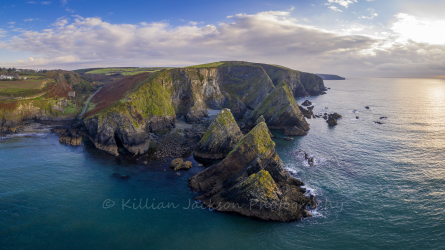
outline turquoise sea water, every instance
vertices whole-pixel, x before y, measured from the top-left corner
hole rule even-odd
[[[315,112],[335,111],[343,115],[337,126],[330,128],[323,119],[310,119],[311,129],[308,135],[291,141],[284,141],[279,133],[275,132],[276,149],[286,166],[316,194],[319,205],[314,217],[291,223],[263,222],[235,215],[188,207],[194,196],[187,186],[187,179],[202,168],[195,167],[179,176],[164,166],[145,166],[137,164],[130,158],[115,158],[95,149],[90,142],[78,148],[60,145],[57,136],[50,134],[40,134],[29,137],[16,136],[0,142],[0,249],[194,249],[343,249],[347,248],[362,249],[436,249],[445,246],[445,165],[445,81],[430,79],[352,79],[344,81],[326,81],[326,85],[331,88],[327,95],[307,98],[315,104]],[[307,167],[294,153],[299,149],[303,149],[321,161],[314,167]],[[162,203],[171,208],[157,209],[134,209],[126,206],[138,205],[140,199],[153,208]],[[113,178],[113,173],[130,175],[129,179]],[[379,119],[385,124],[375,124]],[[122,199],[126,205],[122,210]],[[297,99],[300,104],[305,99]],[[389,118],[381,120],[382,115]]]

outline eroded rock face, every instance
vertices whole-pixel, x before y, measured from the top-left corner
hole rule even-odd
[[[59,142],[63,144],[74,146],[78,146],[82,145],[82,137],[78,135],[74,135],[68,132],[64,133],[59,135]]]
[[[279,87],[277,87],[253,110],[248,119],[250,124],[255,124],[256,120],[261,116],[263,116],[268,127],[272,129],[283,129],[286,135],[302,135],[307,134],[306,130],[309,130],[309,125],[306,121],[295,100],[291,93],[289,87],[283,82]],[[293,133],[289,131],[299,131]]]
[[[219,211],[234,212],[247,216],[265,220],[290,221],[299,219],[310,214],[306,209],[307,206],[315,207],[315,201],[304,196],[305,189],[300,187],[304,184],[300,181],[291,177],[289,173],[283,169],[283,163],[274,150],[275,143],[269,138],[267,125],[262,121],[242,138],[235,148],[223,161],[208,168],[189,179],[189,186],[195,191],[204,193],[195,199],[201,200],[203,204]]]
[[[145,153],[149,148],[150,138],[148,134],[158,130],[174,128],[175,121],[175,117],[152,117],[142,121],[138,124],[133,123],[132,118],[124,114],[117,113],[113,113],[104,117],[94,117],[84,120],[84,124],[88,131],[91,139],[96,147],[113,155],[118,156],[118,140],[122,143],[123,147],[131,153],[136,155]]]
[[[203,159],[221,159],[225,157],[229,152],[233,150],[238,142],[243,136],[230,110],[229,109],[225,109],[219,112],[216,118],[209,127],[199,142],[198,149],[195,151],[194,156]]]
[[[303,113],[304,117],[309,119],[313,117],[314,115],[313,111],[311,110],[313,109],[308,109],[311,107],[307,107],[309,108],[307,109],[301,106],[299,106],[300,111]]]
[[[213,64],[163,70],[146,76],[125,98],[126,102],[116,101],[105,112],[101,110],[99,115],[95,114],[85,118],[85,124],[96,147],[115,155],[117,154],[116,139],[117,137],[129,151],[135,154],[145,153],[148,144],[142,133],[169,130],[174,127],[176,117],[184,117],[187,123],[200,123],[207,115],[207,108],[216,109],[230,108],[235,119],[244,123],[246,118],[250,118],[250,126],[253,127],[257,118],[263,115],[269,128],[287,130],[294,134],[305,134],[309,127],[292,96],[304,96],[310,93],[317,94],[320,89],[324,88],[323,81],[314,75],[277,66],[235,61],[227,61]],[[286,109],[279,109],[273,106],[266,106],[265,99],[278,101],[277,105]],[[99,116],[101,121],[108,121],[110,125],[104,125],[91,116]],[[249,115],[252,109],[255,117]],[[107,91],[105,86],[103,91]],[[280,100],[275,98],[285,98]]]

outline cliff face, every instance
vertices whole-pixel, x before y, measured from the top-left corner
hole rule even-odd
[[[14,133],[18,131],[22,125],[23,122],[29,120],[34,120],[44,122],[48,122],[55,121],[53,122],[68,121],[75,118],[70,114],[65,114],[57,109],[59,107],[57,101],[37,100],[17,100],[15,101],[9,101],[0,103],[0,132]]]
[[[305,135],[309,129],[309,125],[306,121],[295,100],[291,93],[291,90],[289,86],[283,82],[283,83],[276,87],[253,111],[248,118],[250,124],[256,124],[258,119],[262,116],[269,128],[274,129],[283,129],[286,135]]]
[[[212,123],[209,127],[204,135],[199,142],[198,149],[195,151],[194,156],[203,159],[221,159],[225,157],[235,147],[238,142],[243,136],[234,118],[229,109],[225,109],[219,112],[217,117]]]
[[[204,193],[196,198],[206,205],[219,211],[234,212],[247,216],[267,220],[289,221],[298,219],[309,214],[305,210],[308,205],[314,207],[316,202],[304,196],[305,190],[299,187],[305,184],[290,176],[288,172],[283,169],[283,163],[274,150],[275,143],[270,139],[265,122],[261,122],[240,140],[237,145],[223,161],[208,168],[189,179],[189,185],[193,190]]]
[[[45,86],[36,89],[32,89],[33,93],[30,95],[27,89],[23,89],[22,92],[18,92],[12,97],[4,97],[0,102],[0,132],[14,133],[18,131],[25,121],[31,120],[48,123],[58,123],[69,122],[75,119],[76,115],[80,113],[81,108],[79,104],[84,102],[82,98],[89,94],[89,89],[92,88],[91,84],[85,81],[72,71],[50,71],[48,77],[41,83]],[[86,91],[82,92],[76,91],[76,98],[68,98],[68,92],[73,90]]]
[[[286,97],[285,101],[279,105],[289,107],[289,110],[280,113],[280,117],[265,116],[268,125],[283,128],[298,128],[298,133],[294,132],[293,134],[302,134],[309,129],[306,122],[290,100],[295,96],[300,96],[310,94],[316,94],[324,88],[323,81],[318,76],[289,69],[283,67],[245,62],[222,62],[211,64],[165,70],[148,75],[144,78],[138,80],[137,86],[122,98],[95,114],[86,117],[84,123],[98,148],[111,148],[106,152],[115,152],[115,137],[119,138],[126,148],[137,145],[142,145],[135,152],[140,153],[144,152],[146,140],[139,137],[144,133],[154,132],[173,128],[177,117],[184,117],[187,123],[197,123],[207,116],[207,108],[216,109],[230,108],[234,117],[238,120],[244,119],[248,110],[256,110],[255,116],[259,116],[265,113],[271,113],[264,103],[259,110],[258,106],[273,93],[275,97]],[[112,87],[105,86],[102,91],[113,91]],[[100,120],[106,120],[110,125],[101,125]],[[126,144],[126,136],[131,144]],[[287,86],[283,91],[283,84]],[[283,125],[279,123],[287,123]]]
[[[290,87],[291,92],[293,96],[298,97],[305,97],[309,95],[319,95],[326,89],[322,78],[316,75],[309,73],[302,72],[283,67],[282,66],[262,64],[257,64],[263,67],[273,82],[275,86],[277,86],[284,82]]]
[[[149,133],[170,129],[174,128],[176,120],[175,112],[170,99],[170,90],[163,85],[155,81],[151,81],[139,86],[138,90],[122,100],[116,102],[110,106],[91,116],[86,118],[83,122],[89,133],[91,139],[96,147],[113,155],[118,155],[117,144],[119,140],[127,150],[135,155],[145,153],[149,147]]]

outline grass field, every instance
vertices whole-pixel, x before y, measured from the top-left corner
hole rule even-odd
[[[9,97],[28,97],[36,95],[43,92],[46,85],[46,81],[42,80],[23,80],[19,81],[0,81],[0,96]]]
[[[158,67],[154,67],[150,68],[106,68],[96,69],[89,71],[85,72],[85,74],[90,74],[109,75],[117,74],[126,75],[134,75],[142,73],[151,72],[155,72],[163,69],[167,69],[168,68]]]
[[[185,67],[188,68],[203,68],[214,67],[218,67],[218,66],[223,64],[225,62],[213,62],[215,63],[210,63],[198,65],[191,66]]]
[[[33,89],[40,88],[43,81],[41,80],[24,80],[20,81],[0,81],[0,90],[7,89]]]

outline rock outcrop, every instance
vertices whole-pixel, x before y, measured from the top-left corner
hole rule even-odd
[[[302,182],[292,177],[288,172],[283,169],[283,163],[274,150],[275,143],[269,138],[267,125],[262,121],[242,138],[235,148],[223,161],[208,168],[189,179],[189,186],[195,191],[203,193],[195,198],[199,200],[205,205],[218,211],[233,212],[246,216],[265,220],[288,221],[297,220],[310,214],[305,208],[316,206],[314,199],[304,196],[305,190]]]
[[[328,114],[327,119],[327,121],[326,121],[329,125],[330,126],[334,126],[338,124],[337,119],[341,119],[343,117],[337,113],[332,113],[334,114]]]
[[[82,137],[78,135],[74,135],[68,132],[64,133],[59,135],[59,142],[63,144],[74,146],[78,146],[82,145]]]
[[[280,86],[275,88],[252,112],[249,117],[249,121],[252,125],[261,116],[263,116],[267,125],[271,129],[281,129],[285,135],[305,135],[309,129],[309,125],[306,121],[295,100],[291,94],[290,89],[284,82]]]
[[[311,106],[312,104],[313,103],[308,100],[306,100],[300,105],[305,106]]]
[[[301,106],[299,106],[300,111],[303,113],[304,117],[309,119],[315,116],[314,115],[314,114],[312,109],[308,109],[311,107],[307,107],[309,108],[307,109]]]
[[[210,159],[221,159],[223,158],[234,149],[238,142],[243,136],[230,110],[225,108],[224,110],[220,111],[218,115],[214,121],[213,121],[200,141],[197,149],[194,154],[195,157],[207,160]]]
[[[188,161],[186,161],[184,162],[182,158],[177,158],[173,160],[172,161],[170,164],[170,168],[171,168],[175,171],[182,170],[186,170],[192,168],[192,162]]]

